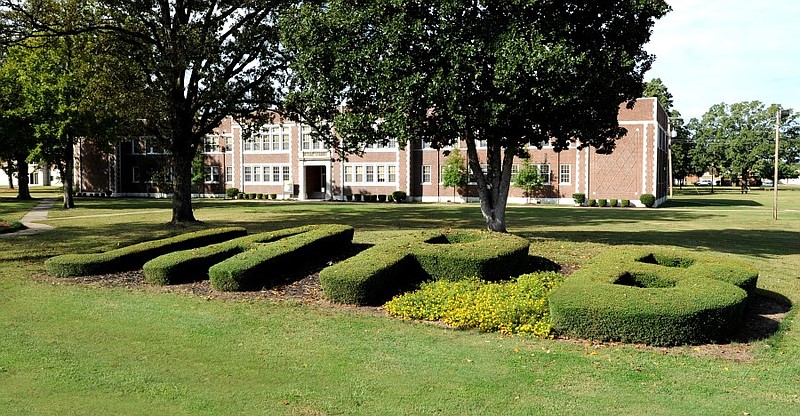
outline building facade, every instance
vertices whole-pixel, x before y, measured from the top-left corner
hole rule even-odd
[[[241,126],[228,117],[203,143],[204,184],[197,191],[198,196],[222,197],[230,187],[246,193],[275,194],[280,199],[319,200],[348,200],[354,195],[388,195],[397,190],[405,191],[410,200],[427,202],[466,201],[477,200],[478,194],[474,182],[461,189],[445,188],[441,183],[441,175],[447,153],[456,151],[465,152],[465,147],[435,150],[418,140],[402,147],[395,141],[367,147],[361,156],[350,155],[344,160],[311,135],[311,127],[284,120],[278,120],[263,126],[247,140],[243,139]],[[655,98],[638,99],[633,109],[620,106],[619,123],[627,132],[610,155],[597,154],[592,148],[580,149],[574,146],[557,153],[550,147],[530,148],[531,162],[539,168],[545,186],[533,197],[537,202],[573,204],[572,193],[584,193],[587,198],[627,199],[638,205],[641,194],[654,194],[659,204],[665,201],[668,193],[668,117]],[[170,193],[170,174],[164,150],[147,137],[136,137],[121,143],[113,154],[92,151],[90,145],[80,145],[75,175],[79,190],[91,191],[109,189],[119,196],[160,196]],[[509,203],[526,203],[523,191],[511,185]],[[485,151],[478,142],[479,155],[485,158]],[[519,169],[521,161],[515,160],[513,169]]]
[[[61,186],[61,179],[58,170],[48,166],[32,163],[34,164],[28,164],[28,183],[29,187]],[[4,170],[0,168],[0,186],[9,186],[12,182],[16,187],[20,180],[17,173],[12,174],[10,179]]]

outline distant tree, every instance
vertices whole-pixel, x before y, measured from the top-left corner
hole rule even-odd
[[[673,108],[673,95],[668,90],[666,86],[660,78],[655,78],[645,84],[643,93],[643,97],[656,97],[661,105],[671,117]]]
[[[288,105],[294,116],[317,126],[319,136],[331,145],[349,149],[395,137],[401,143],[422,139],[438,148],[465,142],[470,169],[474,174],[488,230],[506,232],[505,214],[514,157],[522,154],[526,146],[551,144],[558,152],[573,144],[596,147],[600,153],[609,153],[626,131],[617,124],[619,105],[642,96],[644,74],[654,58],[643,49],[655,20],[670,10],[666,2],[658,0],[590,1],[570,2],[526,0],[522,1],[410,0],[362,2],[350,0],[335,0],[300,3],[282,16],[283,43],[293,57],[292,78]],[[486,171],[482,171],[477,149],[479,143],[486,148]]]
[[[746,182],[752,173],[762,174],[770,171],[766,177],[773,177],[776,113],[782,108],[776,104],[768,106],[758,101],[748,101],[728,105],[723,103],[712,106],[699,120],[693,119],[690,126],[697,145],[694,152],[699,161],[703,161],[706,167],[713,166],[720,174],[728,171]],[[789,117],[783,120],[779,156],[780,161],[784,164],[796,163],[800,144],[800,125],[797,113],[790,111]]]
[[[37,144],[34,135],[34,119],[29,110],[23,90],[20,63],[9,56],[9,51],[4,51],[0,68],[0,159],[8,161],[4,169],[9,176],[11,185],[11,175],[16,174],[18,178],[17,199],[26,200],[32,199],[29,188],[28,169],[28,161]]]
[[[515,186],[523,190],[526,198],[526,202],[530,202],[530,198],[537,192],[542,189],[544,182],[541,174],[537,165],[531,163],[529,158],[522,158],[520,169],[513,179]]]
[[[446,188],[453,187],[453,196],[455,200],[457,190],[466,186],[468,182],[469,175],[467,169],[466,160],[458,149],[450,152],[446,159],[442,169],[442,185]]]
[[[693,157],[694,153],[690,151],[694,146],[694,142],[690,132],[680,112],[674,108],[673,100],[673,96],[660,78],[655,78],[645,84],[643,95],[645,97],[656,97],[661,105],[665,110],[669,118],[669,133],[671,136],[671,151],[673,178],[678,180],[681,185],[689,174],[695,174],[697,164]],[[700,175],[704,169],[701,168]]]

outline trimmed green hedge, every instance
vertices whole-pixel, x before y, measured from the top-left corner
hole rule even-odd
[[[353,257],[322,270],[320,276],[323,292],[327,298],[335,302],[354,304],[379,304],[402,292],[413,289],[426,280],[459,280],[465,278],[475,277],[485,280],[499,280],[524,273],[527,269],[529,244],[526,239],[508,234],[479,231],[453,231],[444,233],[438,232],[425,232],[412,234],[368,249]]]
[[[8,221],[6,220],[0,219],[0,234],[16,232],[28,228],[17,220],[12,220]]]
[[[337,253],[351,244],[354,231],[350,226],[331,224],[325,225],[309,226],[307,231],[264,244],[259,244],[254,248],[238,254],[211,267],[208,271],[213,289],[224,291],[239,291],[256,289],[273,284],[280,278],[297,269],[300,264],[308,264],[316,259],[325,260],[325,255]]]
[[[313,227],[306,226],[256,234],[238,238],[220,243],[194,249],[178,251],[166,254],[149,261],[142,266],[147,283],[162,285],[176,284],[207,279],[209,268],[218,263],[239,253],[255,248],[257,244],[269,243],[286,237],[309,231]]]
[[[553,327],[560,334],[571,337],[662,345],[694,344],[728,339],[740,324],[748,294],[755,290],[759,272],[746,263],[735,259],[661,248],[619,247],[607,251],[593,259],[570,277],[552,294],[549,301]]]
[[[169,238],[145,242],[101,253],[60,255],[46,260],[45,264],[48,274],[61,277],[93,275],[111,273],[139,269],[146,262],[162,255],[178,250],[184,250],[221,242],[246,235],[247,231],[240,227],[228,227],[192,232]]]

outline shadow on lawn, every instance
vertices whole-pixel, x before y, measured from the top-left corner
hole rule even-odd
[[[704,229],[702,230],[691,230],[671,231],[667,230],[629,231],[556,231],[533,233],[523,232],[518,235],[529,238],[540,238],[578,242],[588,242],[615,245],[637,244],[646,245],[669,245],[693,249],[708,250],[741,255],[767,256],[800,254],[800,246],[795,242],[800,241],[800,232],[777,230]]]

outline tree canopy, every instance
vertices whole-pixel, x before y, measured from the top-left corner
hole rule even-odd
[[[549,143],[558,151],[572,145],[596,147],[600,153],[613,151],[615,141],[625,133],[617,121],[619,105],[639,97],[643,90],[643,76],[654,58],[643,50],[655,21],[670,9],[662,0],[588,1],[572,2],[550,1],[399,0],[379,1],[334,0],[321,2],[302,2],[282,16],[283,42],[294,57],[288,107],[294,116],[319,126],[319,134],[342,149],[358,149],[360,143],[380,141],[392,135],[401,143],[420,138],[438,148],[460,142],[465,143],[470,167],[475,174],[483,214],[490,230],[505,231],[505,211],[514,156],[522,154],[526,146]],[[486,144],[486,173],[481,170],[476,143]]]
[[[9,0],[0,0],[0,7],[5,11],[3,32],[7,42],[18,42],[34,37],[67,37],[87,33],[102,33],[125,45],[124,49],[111,52],[130,61],[140,87],[132,92],[140,94],[140,99],[135,108],[146,132],[162,142],[171,155],[174,170],[173,223],[195,221],[191,200],[191,162],[205,135],[211,133],[225,117],[232,116],[243,122],[256,122],[268,116],[267,110],[274,108],[278,102],[280,80],[285,64],[278,42],[277,14],[280,7],[289,2],[282,0],[242,0],[208,1],[140,0],[130,1],[92,0],[89,8],[91,13],[83,14],[77,24],[65,25],[41,5],[49,2]]]
[[[729,105],[724,103],[714,105],[699,119],[693,119],[689,125],[696,143],[695,156],[697,164],[706,168],[713,166],[718,172],[746,180],[753,174],[765,177],[773,177],[776,113],[782,109],[777,103],[768,106],[759,101],[746,101]],[[797,113],[790,111],[789,116],[782,121],[779,158],[782,165],[796,164],[800,153],[800,125]],[[790,175],[791,169],[783,168],[781,172]]]

